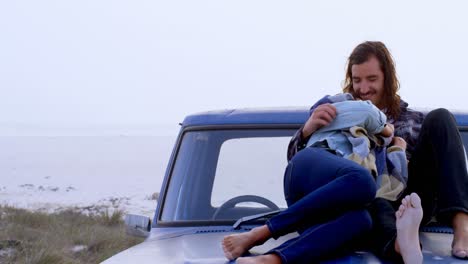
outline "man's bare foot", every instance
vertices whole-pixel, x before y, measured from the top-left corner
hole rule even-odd
[[[262,255],[251,257],[242,257],[237,259],[236,263],[239,264],[281,264],[281,260],[279,256],[275,254],[269,254],[267,255]]]
[[[236,259],[242,255],[254,246],[262,244],[271,237],[271,233],[267,226],[264,225],[259,227],[254,228],[248,232],[236,234],[232,234],[224,237],[222,242],[222,246],[225,256],[230,260]]]
[[[423,259],[422,253],[419,240],[419,228],[423,215],[423,210],[422,210],[420,197],[416,193],[412,193],[404,198],[396,214],[397,237],[396,242],[396,247],[403,259],[405,263],[422,263]]]
[[[452,244],[452,253],[455,257],[464,259],[468,259],[468,214],[463,212],[457,212],[454,216],[452,221],[454,232],[454,236]]]

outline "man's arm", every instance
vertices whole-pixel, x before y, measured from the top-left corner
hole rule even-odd
[[[410,160],[415,147],[418,140],[421,128],[424,118],[423,113],[407,108],[401,112],[399,117],[396,121],[392,121],[395,127],[394,135],[402,138],[406,141],[407,145],[406,153],[407,155],[407,159]]]

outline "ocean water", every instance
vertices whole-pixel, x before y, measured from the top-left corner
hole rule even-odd
[[[0,136],[0,204],[6,204],[25,208],[38,209],[51,209],[67,206],[88,207],[98,204],[117,205],[127,211],[135,211],[136,213],[151,214],[156,206],[156,201],[150,198],[154,193],[159,192],[169,158],[176,138],[176,134],[163,136],[140,135],[129,136],[121,135],[56,136]]]

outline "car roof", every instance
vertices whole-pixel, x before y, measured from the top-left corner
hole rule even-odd
[[[181,124],[183,127],[194,126],[219,125],[238,125],[271,124],[302,125],[307,119],[309,115],[309,107],[279,107],[275,108],[252,108],[230,109],[210,111],[198,113],[187,116]],[[452,111],[457,121],[458,125],[463,126],[468,126],[468,112],[456,111]],[[424,113],[428,113],[428,110],[423,110],[417,109]]]
[[[302,124],[307,118],[309,116],[308,109],[304,107],[305,108],[254,108],[232,109],[209,111],[190,115],[185,118],[182,124],[184,126],[207,125],[239,124]]]

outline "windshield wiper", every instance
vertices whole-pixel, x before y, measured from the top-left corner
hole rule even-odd
[[[245,223],[250,221],[259,219],[263,218],[267,218],[268,219],[281,212],[283,210],[274,210],[276,211],[272,211],[264,213],[247,216],[245,216],[239,219],[234,223],[233,228],[235,229],[239,229],[241,225]]]

